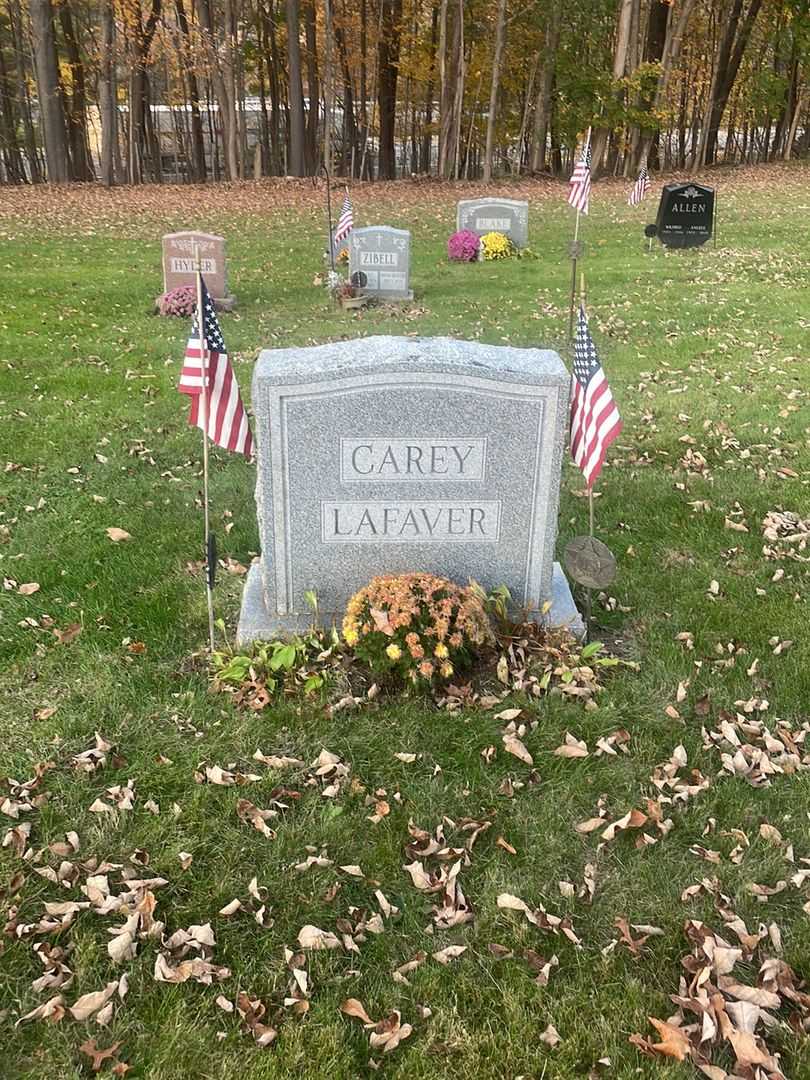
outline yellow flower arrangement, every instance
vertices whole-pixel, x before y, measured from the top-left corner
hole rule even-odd
[[[485,234],[481,237],[481,251],[485,260],[492,260],[506,258],[513,254],[513,245],[509,239],[505,234],[493,231]]]
[[[377,673],[398,675],[416,682],[450,678],[458,668],[469,662],[474,652],[492,639],[492,633],[484,606],[474,591],[429,574],[416,572],[375,578],[351,598],[347,606],[342,628],[344,642]]]

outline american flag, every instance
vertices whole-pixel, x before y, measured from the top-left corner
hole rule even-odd
[[[345,195],[340,215],[335,232],[335,243],[338,244],[349,235],[353,228],[353,210],[347,189]]]
[[[589,137],[580,159],[577,163],[570,179],[570,189],[568,199],[568,203],[584,214],[588,214],[591,183],[591,146]]]
[[[651,183],[646,163],[644,163],[641,168],[637,179],[634,184],[627,201],[629,206],[635,206],[641,203],[651,188]]]
[[[214,304],[201,277],[203,316],[203,335],[200,339],[198,313],[194,317],[190,337],[187,344],[178,390],[192,398],[188,423],[203,430],[203,357],[206,361],[208,390],[207,399],[208,415],[207,434],[212,441],[223,448],[252,457],[253,442],[246,412],[242,403],[236,379],[229,360]]]
[[[588,320],[583,307],[580,307],[574,349],[570,444],[572,457],[583,473],[588,487],[592,487],[599,475],[609,446],[622,430],[622,422],[588,328]]]

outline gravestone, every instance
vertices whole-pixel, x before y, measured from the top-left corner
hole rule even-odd
[[[528,202],[510,199],[482,197],[477,199],[459,201],[457,205],[457,230],[470,230],[480,236],[493,231],[503,233],[519,248],[527,247],[528,239]]]
[[[656,222],[656,233],[666,247],[681,248],[700,246],[711,238],[713,230],[715,193],[714,189],[693,183],[682,184],[671,183],[664,186],[659,205]]]
[[[371,226],[353,230],[348,239],[349,251],[349,268],[350,282],[367,294],[387,300],[413,299],[413,294],[410,288],[410,235],[408,231],[385,226]]]
[[[185,231],[162,236],[164,293],[180,285],[196,284],[194,253],[195,243],[199,252],[202,273],[209,293],[218,308],[230,311],[235,304],[235,298],[228,293],[224,237],[192,231]]]
[[[262,351],[254,371],[252,399],[258,438],[257,508],[262,555],[247,577],[238,630],[239,642],[303,631],[312,620],[304,595],[314,589],[325,621],[341,622],[349,597],[376,575],[424,570],[465,585],[471,577],[488,590],[506,584],[518,608],[533,607],[538,620],[584,632],[564,574],[554,557],[562,457],[568,421],[570,377],[558,354],[550,351],[485,345],[442,338],[373,337],[307,348]],[[547,600],[552,606],[544,617],[541,610]]]

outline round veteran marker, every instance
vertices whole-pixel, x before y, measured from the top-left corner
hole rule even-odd
[[[579,536],[570,541],[566,546],[564,552],[565,568],[574,581],[588,588],[605,588],[615,580],[617,570],[615,557],[607,546],[596,538],[589,536]]]

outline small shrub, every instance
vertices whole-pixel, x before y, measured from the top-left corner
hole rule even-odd
[[[451,261],[475,261],[478,257],[480,246],[479,236],[470,230],[460,230],[450,236],[447,243],[448,256]]]
[[[180,285],[162,295],[159,299],[159,311],[162,316],[190,317],[194,314],[197,298],[195,285]]]
[[[474,591],[426,573],[410,573],[397,576],[377,577],[352,597],[348,605],[342,628],[344,641],[376,674],[396,674],[417,684],[450,679],[458,669],[468,665],[477,649],[492,640],[492,634],[484,607]]]
[[[211,663],[214,689],[233,694],[235,703],[257,711],[265,707],[275,695],[303,692],[306,696],[324,689],[339,662],[336,647],[339,643],[336,633],[329,635],[314,629],[305,634],[288,639],[254,643],[244,651],[238,652],[229,648],[212,654]]]
[[[481,248],[484,260],[491,260],[507,258],[513,255],[515,250],[513,244],[505,234],[498,232],[490,232],[481,237]]]

